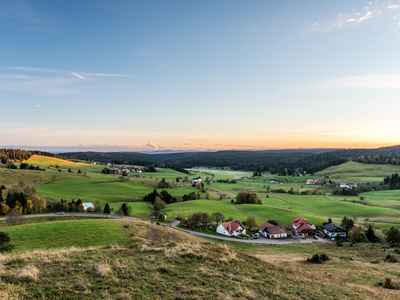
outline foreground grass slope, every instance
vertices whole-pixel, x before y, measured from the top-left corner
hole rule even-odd
[[[277,255],[277,247],[247,248],[237,248],[200,239],[178,230],[140,221],[113,221],[132,239],[132,243],[100,247],[74,248],[59,250],[29,252],[4,256],[0,257],[0,299],[36,299],[40,298],[77,299],[345,299],[396,299],[398,291],[384,290],[376,285],[355,284],[352,279],[346,282],[333,281],[329,269],[335,267],[340,259],[335,254],[330,262],[324,277],[320,277],[309,264],[301,263],[287,266],[259,255]],[[291,261],[291,249],[283,251],[286,256],[287,264]],[[304,248],[303,258],[311,255]]]

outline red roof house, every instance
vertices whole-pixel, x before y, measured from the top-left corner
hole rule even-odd
[[[235,221],[231,221],[222,223],[217,227],[216,232],[224,235],[233,236],[237,236],[241,234],[246,234],[246,230],[243,224],[238,220],[233,220]]]
[[[300,216],[299,216],[292,220],[293,229],[294,229],[297,236],[302,236],[315,235],[316,229],[314,225],[312,224],[306,219]]]

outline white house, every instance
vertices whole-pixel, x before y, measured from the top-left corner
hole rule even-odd
[[[336,239],[339,235],[342,239],[346,239],[347,234],[347,230],[344,228],[332,223],[330,223],[323,225],[324,231],[324,232],[326,235],[326,237],[331,239],[332,240]]]
[[[238,220],[233,220],[235,221],[226,222],[222,223],[217,227],[216,232],[224,235],[231,236],[237,236],[241,234],[246,234],[246,230],[243,224]]]
[[[82,203],[84,207],[84,209],[86,212],[89,208],[89,211],[94,210],[94,206],[93,203]]]
[[[196,177],[198,178],[193,178],[192,183],[198,184],[196,183],[202,183],[202,181],[201,177]]]
[[[267,237],[272,239],[281,238],[287,238],[287,229],[283,226],[275,226],[271,227],[267,227]]]

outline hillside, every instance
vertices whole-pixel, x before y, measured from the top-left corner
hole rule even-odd
[[[171,228],[140,221],[113,221],[119,224],[127,236],[132,238],[133,243],[99,247],[75,248],[46,251],[37,251],[3,256],[0,261],[1,278],[0,295],[1,299],[22,298],[28,299],[47,298],[78,299],[323,299],[396,299],[398,292],[384,289],[378,286],[378,282],[383,280],[384,272],[393,272],[394,264],[380,266],[369,263],[356,254],[360,250],[356,247],[352,249],[353,262],[340,257],[344,251],[332,252],[332,259],[323,265],[317,266],[304,263],[305,258],[311,256],[313,251],[331,251],[332,245],[313,245],[307,250],[297,245],[280,248],[265,246],[226,245],[203,240]],[[354,267],[363,272],[353,272],[345,281],[336,275],[339,270],[352,271]],[[373,259],[381,259],[384,251],[380,251]],[[277,261],[278,253],[283,253],[282,259]]]
[[[91,152],[63,153],[62,155],[68,158],[106,162],[144,164],[173,165],[182,168],[189,168],[197,166],[218,167],[227,167],[237,170],[242,170],[263,172],[267,171],[283,175],[288,174],[290,175],[305,171],[308,173],[312,173],[320,171],[331,166],[338,165],[348,161],[358,161],[363,163],[376,164],[387,164],[400,165],[400,146],[393,146],[375,149],[341,149],[337,150],[329,149],[314,149],[249,151],[238,150],[230,151],[202,152],[190,152],[159,154],[155,153],[151,154],[146,154],[131,152],[107,152],[109,153]]]
[[[88,166],[88,164],[82,163],[73,162],[71,161],[59,158],[46,156],[38,155],[32,155],[29,159],[22,161],[29,164],[31,164],[43,166],[50,166],[75,167]]]

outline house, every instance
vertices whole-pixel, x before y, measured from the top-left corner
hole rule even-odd
[[[292,220],[292,222],[293,228],[295,232],[296,236],[307,236],[311,235],[314,236],[316,232],[316,227],[313,225],[306,219],[300,216],[299,216]]]
[[[311,184],[315,184],[315,181],[312,179],[308,179],[307,181],[306,179],[306,184],[309,184],[307,185]]]
[[[325,237],[332,239],[330,240],[335,240],[339,235],[342,239],[346,239],[347,235],[347,230],[344,228],[337,225],[333,223],[330,223],[323,225],[325,235],[327,236]]]
[[[270,223],[267,222],[265,223],[259,227],[259,231],[262,236],[269,238],[286,238],[287,236],[287,229],[283,226],[276,226]]]
[[[92,211],[94,210],[94,206],[93,203],[82,203],[84,207],[84,211]]]
[[[231,236],[237,236],[241,234],[246,234],[246,230],[243,224],[238,220],[233,220],[235,221],[231,221],[222,223],[217,227],[216,232],[224,235]]]
[[[282,226],[277,226],[267,227],[267,237],[272,239],[281,238],[287,238],[287,231],[286,227]]]
[[[152,212],[151,214],[150,212],[149,218],[152,219],[157,219],[160,213],[161,212]]]
[[[150,219],[157,219],[161,216],[159,215],[162,214],[164,215],[164,219],[168,218],[167,217],[167,214],[162,212],[152,212],[149,216]]]
[[[267,237],[267,233],[268,233],[267,229],[268,227],[272,227],[276,226],[270,223],[266,222],[265,223],[261,225],[258,229],[259,229],[259,232],[262,236]]]
[[[202,183],[202,181],[201,177],[195,177],[197,178],[193,178],[192,183],[198,184],[196,183]]]

